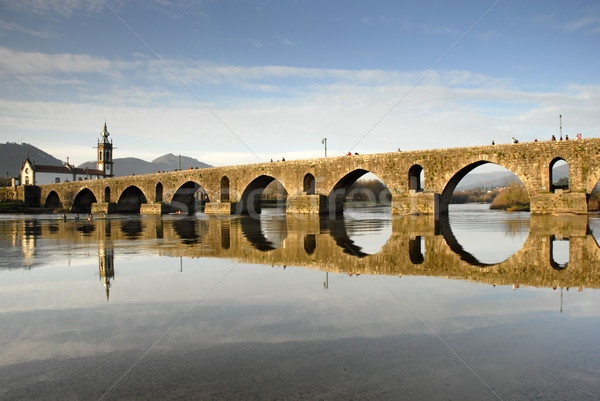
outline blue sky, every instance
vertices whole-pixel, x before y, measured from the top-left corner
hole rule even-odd
[[[509,142],[513,135],[523,142],[558,135],[560,113],[563,117],[563,132],[572,136],[580,132],[586,137],[600,136],[600,1],[358,1],[78,0],[0,0],[0,141],[29,142],[62,159],[79,163],[95,159],[93,147],[106,120],[117,150],[114,157],[138,157],[148,161],[165,153],[184,154],[214,165],[262,162],[270,159],[319,157],[323,154],[322,137],[328,137],[328,155],[341,155],[349,151],[367,153],[478,145]]]

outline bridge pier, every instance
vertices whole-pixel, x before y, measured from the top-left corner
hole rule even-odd
[[[286,213],[291,214],[321,214],[327,212],[327,197],[324,195],[310,195],[304,194],[287,198]]]
[[[167,203],[157,202],[152,203],[144,203],[140,205],[140,214],[158,215],[167,214],[172,210],[171,206]]]
[[[235,214],[237,207],[237,202],[206,202],[205,205],[204,213],[210,215],[228,215]]]
[[[101,213],[108,214],[115,213],[116,211],[116,203],[114,202],[100,202],[96,203],[92,203],[91,208],[91,213],[94,214],[103,214]]]
[[[530,201],[530,208],[531,214],[547,214],[562,213],[585,214],[588,212],[587,197],[586,193],[582,192],[560,192],[548,193],[541,193],[532,195]]]
[[[432,215],[438,220],[441,209],[440,211],[440,195],[436,193],[420,192],[410,190],[408,194],[393,195],[392,200],[392,214],[407,215]]]

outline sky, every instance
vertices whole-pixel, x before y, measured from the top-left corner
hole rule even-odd
[[[600,1],[530,0],[424,1],[202,0],[0,0],[0,142],[27,142],[76,165],[96,158],[94,148],[106,121],[116,148],[114,157],[136,157],[149,161],[167,153],[182,154],[216,166],[324,156],[323,138],[327,138],[327,156],[338,156],[349,152],[372,153],[485,145],[495,142],[546,140],[560,133],[560,114],[563,134],[600,137]]]

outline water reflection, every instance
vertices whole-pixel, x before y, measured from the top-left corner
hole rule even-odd
[[[496,399],[471,372],[475,371],[504,399],[582,399],[600,391],[595,375],[599,361],[597,339],[599,291],[579,291],[585,287],[600,288],[600,250],[592,234],[597,221],[585,217],[529,217],[521,223],[508,214],[494,223],[495,245],[502,249],[525,230],[525,239],[519,249],[499,260],[489,259],[474,242],[490,228],[467,224],[471,212],[444,222],[422,217],[372,218],[361,230],[360,217],[332,220],[309,216],[291,217],[278,214],[259,219],[237,217],[177,216],[149,217],[117,216],[95,221],[56,221],[50,216],[35,218],[0,218],[0,283],[2,334],[0,338],[0,398],[107,399],[350,399],[359,395],[372,399],[392,399],[407,393],[411,399]],[[469,230],[477,232],[473,239],[464,233]]]
[[[437,222],[429,217],[398,217],[383,219],[367,219],[361,231],[360,219],[330,219],[311,216],[299,217],[276,213],[260,219],[248,217],[215,218],[175,217],[121,217],[92,221],[16,220],[0,220],[0,229],[4,248],[10,241],[12,249],[21,249],[20,253],[9,252],[0,263],[1,268],[34,267],[45,262],[44,255],[53,250],[47,246],[58,240],[70,249],[97,247],[102,271],[110,271],[105,287],[109,289],[115,268],[112,258],[127,246],[127,253],[154,254],[177,257],[211,257],[236,259],[249,263],[284,266],[294,265],[341,273],[366,274],[438,276],[483,282],[496,285],[510,285],[596,287],[600,285],[600,252],[585,216],[565,218],[546,216],[533,216],[525,221],[510,219],[505,224],[500,220],[484,228],[495,234],[494,252],[505,254],[490,263],[468,249],[487,246],[481,226],[466,224],[473,216],[466,214],[464,219],[442,218]],[[357,237],[380,250],[370,255],[355,241]],[[136,241],[133,249],[120,239]],[[476,233],[476,237],[465,235],[465,228]],[[508,240],[498,241],[502,232]],[[514,250],[515,238],[521,248]],[[45,239],[42,247],[36,242]],[[382,236],[386,241],[380,246]]]

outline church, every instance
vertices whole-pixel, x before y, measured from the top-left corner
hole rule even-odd
[[[112,138],[109,142],[109,134],[106,123],[97,144],[97,156],[96,169],[78,168],[68,162],[62,166],[39,165],[30,160],[29,155],[24,162],[21,169],[21,185],[39,185],[104,178],[113,176],[113,147]]]

